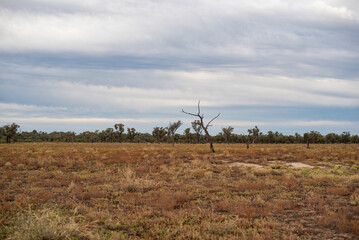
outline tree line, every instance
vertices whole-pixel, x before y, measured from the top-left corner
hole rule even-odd
[[[119,123],[110,128],[104,130],[88,131],[77,133],[71,131],[65,132],[54,131],[49,133],[35,130],[29,132],[25,131],[19,131],[20,127],[17,123],[5,125],[0,128],[0,142],[4,143],[17,142],[113,142],[161,143],[208,143],[210,139],[214,143],[243,143],[249,145],[255,143],[262,143],[275,144],[286,143],[290,144],[299,143],[308,145],[312,143],[320,144],[351,143],[359,143],[359,139],[358,135],[351,135],[350,132],[344,132],[340,134],[334,133],[329,133],[323,136],[320,132],[312,131],[302,134],[296,133],[293,135],[286,135],[276,131],[269,131],[265,133],[261,132],[257,125],[253,128],[248,129],[246,134],[237,134],[233,132],[234,128],[230,126],[223,128],[221,132],[214,136],[210,136],[203,130],[207,125],[203,126],[200,120],[195,120],[191,123],[191,127],[186,128],[181,134],[177,130],[184,124],[180,121],[172,123],[164,127],[154,127],[152,133],[143,133],[139,132],[134,128],[129,127],[125,128],[124,124]]]

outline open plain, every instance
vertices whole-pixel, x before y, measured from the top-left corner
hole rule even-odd
[[[248,150],[244,144],[215,144],[216,153],[211,154],[208,145],[196,144],[178,144],[174,146],[166,144],[108,143],[18,143],[0,145],[0,239],[359,239],[359,144],[311,145],[310,149],[300,144],[253,144]]]

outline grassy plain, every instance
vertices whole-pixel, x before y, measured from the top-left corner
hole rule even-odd
[[[312,145],[310,150],[304,145],[253,145],[247,150],[243,144],[215,145],[217,153],[211,155],[208,145],[179,144],[174,147],[168,144],[90,143],[21,143],[0,145],[0,239],[224,239],[359,239],[359,145]],[[312,168],[293,168],[286,163],[308,163]],[[236,163],[258,164],[251,167],[240,165]]]

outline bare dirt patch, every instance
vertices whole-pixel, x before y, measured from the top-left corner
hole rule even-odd
[[[227,165],[229,167],[245,167],[262,168],[266,166],[264,166],[259,164],[249,163],[239,162],[235,162],[223,161],[223,163]],[[300,162],[293,162],[289,163],[281,162],[276,162],[276,164],[284,164],[290,167],[297,168],[314,168],[317,166],[314,166]],[[323,167],[318,167],[321,168],[325,168]]]
[[[231,167],[248,167],[259,168],[263,168],[263,166],[258,164],[248,163],[239,162],[235,162],[233,163],[229,163],[228,166]]]
[[[287,165],[294,168],[313,168],[317,166],[314,166],[303,163],[299,162],[293,162],[291,163],[286,163],[286,165]],[[318,167],[321,168],[325,168],[323,167]]]

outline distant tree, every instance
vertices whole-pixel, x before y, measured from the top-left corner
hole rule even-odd
[[[91,133],[90,131],[86,131],[80,134],[79,135],[80,141],[85,142],[90,142],[91,140]]]
[[[115,124],[114,127],[116,129],[118,138],[118,142],[121,142],[122,133],[124,132],[124,125],[120,123],[119,124]]]
[[[301,143],[303,141],[303,137],[298,133],[295,133],[295,142],[297,143]]]
[[[102,142],[106,142],[107,136],[106,138],[106,133],[103,129],[101,132],[98,132],[98,137],[101,143]]]
[[[230,126],[226,127],[228,128],[222,128],[224,138],[227,144],[229,144],[232,133],[234,129],[234,128]]]
[[[139,133],[136,137],[136,138],[139,142],[143,142],[147,143],[151,142],[152,143],[156,141],[152,134],[146,133]]]
[[[64,135],[65,141],[68,142],[74,142],[75,139],[75,135],[76,136],[74,132],[68,131],[70,132],[66,132]]]
[[[341,142],[346,144],[350,142],[350,132],[343,132],[341,135]]]
[[[325,137],[325,142],[327,143],[331,143],[331,144],[335,143],[339,143],[341,140],[341,136],[335,133],[328,133]]]
[[[168,133],[172,140],[172,144],[174,147],[175,141],[175,134],[178,129],[183,123],[179,120],[177,122],[169,123],[168,129]]]
[[[316,143],[320,143],[321,144],[325,143],[325,139],[320,133],[320,137],[319,135],[317,139],[316,138]]]
[[[92,143],[100,141],[99,140],[99,130],[95,130],[95,132],[92,132],[91,135],[90,140]]]
[[[283,136],[281,132],[280,134],[277,130],[274,134],[275,143],[282,143],[283,141]]]
[[[256,125],[255,128],[251,129],[248,129],[248,134],[250,138],[251,139],[253,144],[255,143],[255,142],[258,138],[260,134],[259,133],[260,131],[258,127]]]
[[[192,126],[192,128],[195,132],[197,138],[197,142],[199,145],[200,141],[200,137],[202,132],[202,128],[201,123],[199,120],[194,120],[196,121],[191,122]]]
[[[307,147],[308,149],[310,148],[310,144],[313,143],[314,143],[318,142],[319,138],[323,136],[318,132],[316,131],[311,131],[308,133],[304,133],[303,137],[305,142],[307,143]]]
[[[49,134],[49,138],[50,142],[55,142],[57,139],[57,133],[56,132],[52,132]]]
[[[162,142],[167,133],[167,129],[162,127],[155,127],[152,132],[153,137],[155,138],[158,143]]]
[[[39,141],[39,136],[40,134],[35,130],[34,130],[29,134],[30,136],[28,137],[32,140],[30,141]]]
[[[10,124],[6,125],[0,128],[1,135],[5,136],[6,138],[6,142],[9,143],[11,142],[11,138],[13,138],[16,134],[20,126],[15,123]]]
[[[213,141],[208,131],[208,127],[212,126],[209,124],[214,120],[219,117],[220,113],[209,121],[206,125],[204,122],[204,116],[200,111],[200,100],[198,103],[198,110],[197,114],[186,112],[182,109],[182,112],[188,115],[194,116],[199,118],[200,123],[202,128],[204,131],[206,135],[207,141],[210,145],[210,149],[212,153],[216,153],[215,152],[213,145]]]
[[[355,135],[351,136],[350,142],[352,143],[356,143],[354,144],[359,143],[359,136],[358,135]]]
[[[246,144],[248,150],[249,146],[249,141],[251,141],[253,145],[261,134],[262,134],[257,126],[254,126],[256,127],[252,129],[248,129],[248,140]]]
[[[139,133],[137,133],[135,128],[127,128],[127,137],[130,142],[133,142],[135,138]]]
[[[269,144],[273,142],[274,138],[274,133],[272,131],[268,131],[267,134],[267,140]]]
[[[116,137],[115,138],[115,133],[113,128],[107,128],[105,131],[105,136],[106,142],[112,142],[114,141]]]
[[[192,135],[190,131],[191,129],[190,128],[186,128],[184,131],[184,133],[183,133],[187,143],[191,143],[192,139]]]

